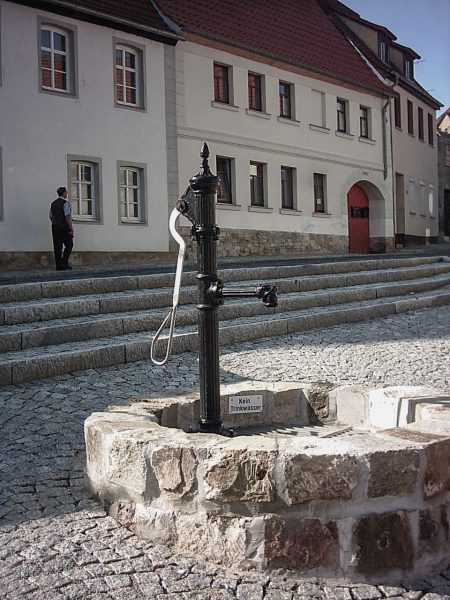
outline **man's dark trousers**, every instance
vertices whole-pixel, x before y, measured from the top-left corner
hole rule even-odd
[[[67,267],[69,259],[73,246],[73,236],[71,236],[66,226],[56,225],[52,225],[52,231],[53,243],[56,267]],[[64,247],[64,253],[63,250],[63,245]]]

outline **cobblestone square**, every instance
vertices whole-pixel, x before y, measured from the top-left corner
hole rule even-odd
[[[176,555],[168,548],[140,540],[109,517],[97,503],[88,497],[83,486],[84,451],[83,422],[92,412],[104,410],[109,404],[125,404],[141,396],[196,390],[198,364],[194,354],[182,354],[172,358],[165,368],[154,367],[149,361],[96,370],[90,370],[0,389],[0,598],[135,599],[255,599],[346,598],[355,600],[366,598],[450,598],[450,570],[420,582],[406,584],[387,582],[385,586],[341,585],[337,582],[297,579],[277,574],[230,572],[218,565],[207,564],[202,558]],[[328,382],[332,384],[427,385],[449,390],[450,384],[450,309],[443,307],[349,325],[341,325],[317,331],[243,343],[223,349],[220,362],[222,383],[230,383],[249,378],[270,381]]]

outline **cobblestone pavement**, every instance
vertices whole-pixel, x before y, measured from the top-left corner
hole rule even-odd
[[[208,564],[198,556],[194,558],[173,554],[170,549],[141,540],[119,525],[88,497],[83,487],[84,446],[83,422],[93,411],[100,411],[110,404],[125,403],[136,396],[197,388],[197,361],[193,354],[174,356],[167,367],[157,368],[146,362],[88,371],[0,389],[0,598],[111,600],[129,600],[147,598],[162,600],[291,600],[329,598],[340,600],[367,600],[387,597],[425,600],[450,599],[450,570],[423,581],[401,585],[346,585],[335,582],[286,577],[279,573],[231,572],[222,566]],[[230,382],[249,377],[268,380],[325,381],[343,383],[430,385],[448,389],[450,385],[450,309],[443,307],[370,322],[225,347],[221,358],[222,382]]]

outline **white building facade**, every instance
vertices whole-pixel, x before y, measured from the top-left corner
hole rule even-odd
[[[154,30],[107,15],[99,22],[99,14],[85,13],[80,19],[69,16],[55,4],[55,11],[25,6],[15,2],[0,1],[1,64],[0,99],[0,265],[7,267],[24,264],[52,264],[52,246],[48,214],[50,202],[56,198],[56,188],[67,185],[72,208],[75,233],[75,262],[110,261],[121,257],[169,251],[168,231],[165,79],[164,68],[164,43],[175,43],[176,35]],[[49,9],[52,3],[41,2]]]
[[[357,89],[331,77],[318,77],[311,72],[217,43],[189,39],[166,51],[175,53],[173,67],[176,73],[176,87],[179,194],[184,191],[190,176],[198,171],[200,147],[207,140],[211,153],[210,166],[221,178],[217,208],[217,219],[221,232],[219,249],[222,254],[233,255],[326,251],[337,252],[381,252],[392,249],[394,236],[388,97]],[[358,197],[366,196],[364,212],[359,205]]]

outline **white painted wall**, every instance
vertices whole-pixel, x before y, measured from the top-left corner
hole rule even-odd
[[[102,161],[102,209],[103,219],[101,223],[75,223],[75,251],[166,251],[168,247],[167,223],[168,219],[167,198],[164,73],[164,49],[162,44],[121,32],[7,2],[0,1],[2,79],[0,89],[0,144],[3,160],[3,184],[4,220],[0,222],[0,251],[48,251],[52,249],[48,211],[58,186],[67,184],[67,155],[98,156]],[[64,97],[39,92],[38,45],[38,16],[77,28],[78,98]],[[113,36],[145,48],[146,112],[115,107],[113,79]],[[117,160],[147,164],[147,225],[120,224],[117,187]]]
[[[238,206],[230,208],[218,205],[218,223],[220,227],[276,230],[347,235],[348,229],[346,196],[352,184],[361,180],[369,182],[379,189],[378,202],[382,198],[383,208],[374,219],[372,236],[393,236],[392,172],[389,167],[387,180],[383,178],[382,109],[386,99],[301,75],[191,42],[179,42],[176,48],[177,60],[177,104],[179,183],[180,194],[184,191],[191,176],[198,171],[200,150],[203,140],[208,143],[211,153],[210,165],[214,173],[216,155],[235,159],[235,201]],[[250,208],[249,161],[267,163],[268,205],[272,212],[256,212]],[[213,66],[214,61],[233,66],[234,111],[214,105]],[[247,113],[247,71],[259,73],[265,76],[267,118]],[[301,214],[280,214],[281,200],[280,165],[297,168],[297,207]],[[296,124],[278,121],[279,108],[278,86],[279,79],[295,85]],[[313,172],[327,174],[328,216],[313,216]],[[349,101],[351,138],[336,136],[336,96]],[[373,142],[367,143],[359,139],[359,104],[371,108]],[[323,92],[326,106],[325,128],[316,128],[318,116],[317,95],[314,91]]]

